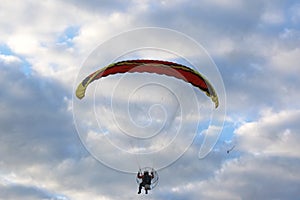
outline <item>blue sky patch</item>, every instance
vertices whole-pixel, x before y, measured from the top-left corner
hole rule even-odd
[[[79,33],[80,27],[76,26],[71,26],[67,28],[66,28],[62,34],[58,37],[57,42],[57,43],[67,45],[68,47],[72,47],[73,45],[73,41],[72,41]]]

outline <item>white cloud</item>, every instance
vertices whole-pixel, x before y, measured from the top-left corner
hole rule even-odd
[[[255,153],[264,154],[279,155],[291,157],[299,157],[300,148],[297,144],[300,140],[299,134],[298,134],[300,127],[298,126],[298,122],[300,118],[300,110],[290,110],[288,111],[280,111],[279,113],[275,113],[271,111],[267,111],[263,112],[261,117],[258,121],[252,122],[247,122],[237,129],[236,133],[238,137],[238,144],[239,148],[250,153],[257,154]]]
[[[16,35],[11,35],[7,41],[7,43],[12,49],[14,51],[17,53],[21,54],[30,55],[37,53],[40,49],[39,44],[36,37],[30,34],[26,35],[26,33],[22,32],[24,33],[14,34]]]
[[[9,55],[4,55],[0,54],[0,63],[3,63],[5,65],[15,65],[21,63],[20,57],[19,59],[17,56]]]
[[[126,17],[116,13],[109,16],[98,16],[67,3],[57,2],[52,1],[48,2],[31,3],[21,2],[16,5],[9,2],[3,4],[1,12],[5,17],[1,18],[3,28],[1,32],[2,37],[1,43],[7,44],[11,51],[24,57],[24,59],[32,65],[31,69],[42,76],[54,78],[60,80],[68,85],[73,84],[74,75],[82,62],[86,56],[96,44],[109,36],[111,32],[110,28],[114,23],[116,27],[126,24],[120,22]],[[76,26],[80,27],[79,35],[72,39],[74,47],[64,46],[58,42],[60,35],[71,26]],[[29,10],[35,10],[35,12],[25,12]],[[11,21],[13,23],[7,23]]]

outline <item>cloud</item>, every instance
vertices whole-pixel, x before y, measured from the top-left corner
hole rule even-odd
[[[125,199],[129,199],[136,196],[136,185],[132,174],[121,174],[104,166],[89,155],[83,148],[76,135],[69,106],[70,91],[67,91],[63,86],[50,79],[45,79],[39,76],[35,76],[31,75],[27,76],[20,71],[20,63],[16,63],[14,67],[6,65],[1,66],[1,85],[9,89],[1,91],[1,106],[2,110],[0,118],[1,124],[1,164],[2,168],[1,179],[3,193],[1,193],[1,198],[25,199],[53,198],[51,199],[81,199],[85,198],[114,199],[121,197]],[[157,158],[155,162],[161,162],[171,156],[174,152],[170,151],[170,153]],[[120,157],[115,155],[109,159],[114,159],[120,164],[126,165],[126,161],[120,161]],[[112,184],[102,184],[106,182],[111,182]],[[15,175],[10,176],[11,171]],[[178,181],[182,178],[178,176]],[[104,147],[102,144],[102,152]],[[9,181],[9,185],[5,185]]]
[[[0,62],[4,64],[4,65],[8,65],[12,64],[12,65],[16,63],[20,63],[21,61],[18,57],[10,55],[4,55],[0,54]]]
[[[7,89],[1,90],[0,95],[2,100],[0,105],[2,110],[0,117],[1,126],[0,131],[1,143],[0,154],[1,158],[0,189],[1,191],[0,198],[13,199],[113,199],[122,194],[126,187],[135,187],[135,182],[131,180],[133,175],[120,174],[104,166],[98,162],[87,153],[80,142],[73,123],[72,114],[69,109],[68,99],[70,98],[70,91],[66,91],[63,86],[49,79],[48,80],[38,76],[27,76],[20,71],[18,62],[13,68],[9,65],[1,66],[1,85]],[[111,182],[123,185],[128,185],[128,181],[133,186],[119,187],[114,197],[111,193],[114,189],[115,185],[101,185],[105,182]]]
[[[2,68],[1,86],[7,88],[0,93],[2,99],[1,106],[2,110],[0,118],[1,120],[1,159],[6,169],[25,170],[35,165],[52,165],[69,156],[76,156],[77,150],[80,146],[75,133],[70,116],[65,110],[64,93],[58,86],[52,85],[44,80],[33,79],[29,79],[20,72],[18,73],[12,70],[8,71]]]
[[[287,158],[274,156],[246,156],[240,159],[227,162],[216,174],[215,178],[203,184],[201,189],[205,191],[204,198],[219,199],[274,199],[278,198],[293,199],[293,197],[299,195],[299,193],[294,185],[298,185],[299,179],[296,174],[298,174],[297,166],[299,166],[299,162],[293,158]],[[287,162],[292,162],[294,165],[286,165]],[[218,191],[214,190],[218,187]],[[287,188],[287,185],[292,186]]]
[[[194,199],[280,199],[292,199],[300,194],[296,186],[300,182],[299,173],[299,151],[297,143],[299,142],[299,110],[286,110],[278,113],[271,110],[267,110],[261,113],[261,117],[256,121],[249,122],[245,122],[235,130],[237,136],[235,149],[226,157],[225,152],[217,150],[208,155],[204,160],[200,160],[198,166],[196,161],[190,156],[194,155],[189,151],[179,160],[172,166],[161,172],[164,175],[169,172],[180,171],[180,177],[186,177],[181,180],[173,177],[169,183],[164,183],[170,187],[164,188],[166,192],[157,199],[175,199],[179,198]],[[194,175],[189,178],[188,172]],[[203,167],[207,166],[207,172]]]
[[[68,198],[62,195],[56,194],[54,194],[42,188],[39,188],[35,186],[31,186],[18,184],[0,184],[1,198],[6,199],[22,199],[27,200],[44,199],[63,200],[68,200]]]
[[[147,197],[154,199],[294,199],[299,196],[299,133],[299,84],[297,60],[299,56],[299,3],[295,1],[229,1],[225,0],[203,1],[124,1],[78,1],[69,0],[64,2],[56,1],[43,2],[27,1],[18,2],[4,1],[0,9],[0,83],[2,87],[0,94],[0,157],[0,199],[133,199],[137,197],[136,191],[135,174],[121,173],[102,165],[85,150],[78,137],[74,126],[71,100],[73,83],[81,64],[95,47],[114,35],[132,28],[147,26],[156,26],[174,29],[188,35],[204,46],[218,66],[226,88],[228,116],[223,134],[227,143],[237,145],[228,155],[221,140],[210,154],[203,159],[198,159],[199,146],[202,142],[203,135],[196,137],[194,142],[176,162],[159,171],[160,183]],[[171,112],[175,110],[176,101],[169,95],[164,103],[168,104],[165,110],[150,106],[154,103],[161,103],[159,98],[144,101],[139,98],[144,95],[149,98],[155,94],[142,92],[132,98],[132,119],[142,126],[152,118],[146,118],[152,116],[157,128],[164,112]],[[109,98],[110,86],[115,80],[107,80],[97,89],[102,89],[99,99],[98,115],[107,128],[117,130],[108,118],[102,119],[101,112],[109,112],[109,104],[99,107]],[[169,59],[171,55],[151,50],[130,55],[160,57]],[[187,127],[183,132],[191,133],[192,125],[200,117],[190,112],[185,119]],[[172,148],[156,158],[157,163],[163,163],[180,149]],[[123,162],[117,154],[104,155],[120,166],[137,164]],[[124,115],[128,111],[118,109],[119,118],[129,130],[133,124],[126,124]],[[168,122],[169,131],[175,131],[178,120],[175,116],[175,123]],[[152,38],[145,34],[126,44]],[[124,105],[124,97],[119,95],[116,102],[120,108]],[[85,115],[85,125],[89,125],[93,110]],[[143,101],[150,110],[149,116],[142,115],[149,110],[138,107]],[[99,132],[91,129],[90,136],[98,136]],[[174,89],[184,90],[173,82]],[[96,146],[101,150],[106,150],[103,144]],[[159,144],[151,145],[147,147],[160,148]],[[111,54],[111,52],[104,52],[101,58]],[[198,130],[207,128],[201,125]],[[176,47],[177,43],[168,46]],[[191,52],[183,48],[183,52]],[[143,147],[136,144],[137,149]],[[197,101],[203,100],[196,96]]]
[[[299,153],[298,145],[296,144],[300,139],[298,134],[299,130],[298,122],[300,118],[300,114],[299,110],[290,110],[286,111],[280,111],[279,113],[275,113],[271,111],[267,111],[263,112],[261,117],[258,121],[254,122],[249,122],[244,124],[235,131],[238,137],[240,148],[247,152],[267,154],[269,153],[273,155],[279,155],[298,158],[300,156]]]

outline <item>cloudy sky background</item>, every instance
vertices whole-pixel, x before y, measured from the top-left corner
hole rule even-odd
[[[226,91],[226,108],[227,114],[220,139],[211,153],[203,159],[198,159],[199,146],[203,137],[199,136],[182,157],[170,166],[159,171],[160,179],[159,185],[147,196],[140,196],[141,199],[295,199],[300,196],[300,149],[298,144],[300,140],[300,102],[299,80],[300,34],[300,4],[296,1],[279,1],[205,0],[201,1],[181,0],[149,1],[145,0],[117,1],[28,1],[24,1],[2,1],[0,7],[0,81],[2,88],[0,92],[0,199],[73,199],[135,199],[137,190],[134,174],[120,172],[104,166],[92,157],[79,140],[73,118],[72,99],[74,83],[83,62],[97,46],[113,36],[135,28],[148,27],[160,27],[176,30],[192,38],[204,47],[219,69]],[[236,146],[230,154],[225,153],[232,145]],[[118,80],[114,78],[107,80],[106,84]],[[165,155],[157,159],[162,161]]]

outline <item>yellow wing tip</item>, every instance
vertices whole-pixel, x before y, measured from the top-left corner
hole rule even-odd
[[[206,95],[211,98],[211,99],[215,105],[215,108],[218,108],[219,104],[218,96],[217,95],[214,90],[212,90],[212,94],[208,92],[206,92]]]
[[[82,84],[83,83],[80,83],[77,88],[76,91],[76,96],[78,99],[82,99],[85,95],[86,86],[85,88]]]
[[[213,99],[211,100],[215,103],[215,107],[216,109],[219,105],[219,101],[217,96],[215,95],[214,94],[211,98]]]

